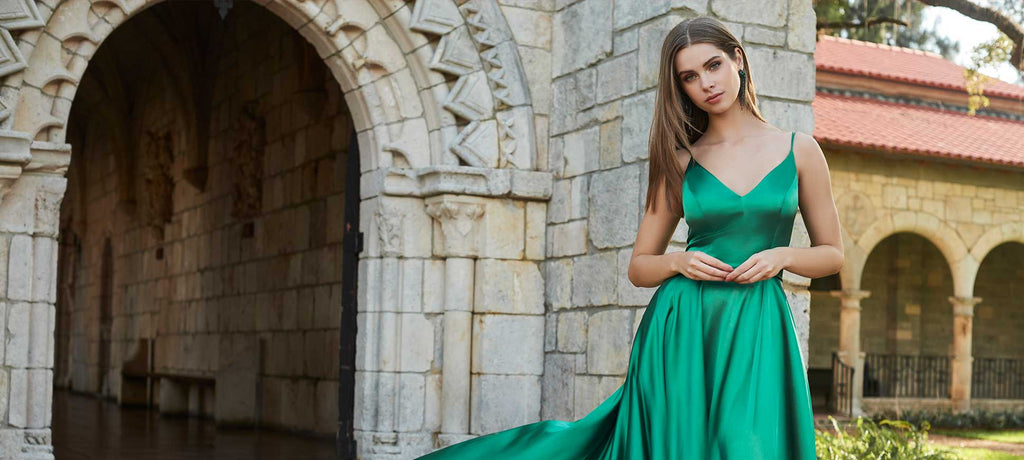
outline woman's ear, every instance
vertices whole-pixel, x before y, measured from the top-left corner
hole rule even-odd
[[[745,58],[742,51],[740,47],[735,47],[734,52],[734,60],[739,68],[742,69],[744,68],[743,62]]]

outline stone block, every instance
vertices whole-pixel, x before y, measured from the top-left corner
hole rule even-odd
[[[425,376],[424,422],[422,429],[425,431],[433,432],[440,429],[441,425],[441,374],[431,373]]]
[[[425,410],[425,378],[423,374],[403,373],[399,375],[398,403],[399,409],[397,430],[403,432],[416,432],[423,429]]]
[[[558,315],[557,344],[557,350],[561,352],[574,353],[585,352],[587,348],[587,312],[564,312]]]
[[[748,45],[746,49],[752,73],[756,74],[758,95],[802,101],[809,101],[813,100],[815,90],[813,83],[815,73],[813,56],[806,53],[789,51],[777,48],[754,45]],[[777,69],[788,69],[784,72],[760,71],[758,69]]]
[[[633,250],[631,247],[618,251],[618,305],[623,306],[647,306],[657,288],[636,287],[628,280],[628,272],[630,260]]]
[[[620,118],[612,121],[604,123],[600,126],[600,159],[599,163],[601,169],[615,168],[621,165],[621,158],[622,154],[621,147],[621,128],[622,126]]]
[[[7,298],[11,300],[21,300],[28,301],[32,300],[33,266],[33,240],[31,236],[20,234],[11,237],[8,264]]]
[[[549,225],[547,239],[547,253],[549,257],[562,257],[576,255],[585,254],[587,250],[587,220],[577,220],[563,224]]]
[[[637,87],[637,53],[629,53],[606,60],[597,66],[597,103],[604,103],[635,92]],[[624,2],[617,2],[617,4],[624,4]],[[629,4],[631,9],[633,4]]]
[[[639,170],[638,166],[630,165],[594,174],[590,183],[589,198],[590,203],[589,236],[595,246],[602,249],[606,248],[627,246],[634,242],[638,230]]]
[[[557,77],[593,64],[612,51],[612,17],[613,11],[609,0],[583,0],[569,6],[555,14],[552,32],[552,43],[556,45],[552,51],[552,61],[555,67],[553,75]]]
[[[613,36],[613,54],[617,56],[637,49],[638,45],[638,30],[640,29],[635,27],[616,32]],[[620,6],[617,2],[616,7]]]
[[[360,203],[360,229],[364,234],[364,250],[359,257],[399,256],[412,257],[431,257],[431,232],[423,230],[432,228],[433,220],[425,211],[425,207],[422,199],[390,196],[367,199]]]
[[[28,425],[28,400],[30,391],[29,370],[20,368],[16,368],[9,371],[10,379],[10,391],[8,401],[10,405],[7,408],[7,424],[14,427],[21,428],[26,428]]]
[[[551,52],[547,49],[542,49],[524,46],[519,46],[518,49],[522,65],[530,92],[530,97],[533,103],[532,108],[535,113],[545,115],[550,114],[552,109],[551,60]]]
[[[622,375],[626,373],[632,339],[633,311],[626,309],[597,312],[591,316],[588,325],[587,360],[587,369],[589,374],[616,375]]]
[[[338,382],[334,380],[320,380],[316,382],[316,391],[314,408],[315,426],[315,431],[320,434],[327,435],[336,435],[338,428]]]
[[[218,364],[216,374],[216,388],[224,390],[216,393],[214,417],[218,425],[233,426],[249,426],[255,424],[259,418],[257,401],[261,371],[260,366],[261,344],[258,336],[249,334],[221,334],[218,338]]]
[[[544,304],[544,282],[537,263],[529,261],[507,261],[491,259],[478,259],[475,265],[475,275],[474,312],[481,313],[544,314]]]
[[[617,251],[611,251],[577,257],[573,263],[572,288],[572,305],[577,306],[590,306],[609,305],[616,302],[617,274]]]
[[[786,39],[786,30],[782,29],[775,29],[753,25],[745,26],[743,40],[747,43],[753,43],[777,46],[784,46]]]
[[[481,435],[495,432],[529,423],[539,421],[541,405],[541,384],[539,375],[522,376],[518,375],[489,375],[485,374],[472,376],[471,405],[472,410],[470,428],[471,433]]]
[[[31,317],[32,309],[30,303],[12,303],[8,305],[6,355],[5,362],[7,366],[22,368],[29,366],[29,358],[31,334]]]
[[[543,11],[507,6],[501,8],[516,43],[533,47],[551,49],[551,30],[552,26],[551,15]]]
[[[391,340],[401,340],[401,364],[397,370],[405,372],[426,372],[430,370],[434,357],[434,349],[435,333],[434,326],[425,315],[418,313],[407,313],[401,315],[401,334]]]
[[[423,284],[423,311],[426,313],[441,313],[444,309],[445,261],[438,259],[427,259],[424,261]]]
[[[525,249],[525,257],[530,260],[543,260],[546,255],[546,246],[545,242],[546,230],[546,226],[547,204],[542,202],[526,202],[525,218],[526,220]]]
[[[54,250],[57,248],[53,237],[38,236],[33,239],[34,245],[32,252],[33,257],[32,266],[33,269],[31,283],[32,293],[31,300],[38,302],[55,302],[55,299],[51,299],[51,286],[57,276],[53,269]]]
[[[571,177],[597,170],[600,166],[600,126],[593,127],[569,133],[564,136],[563,152],[565,164],[562,177]]]
[[[621,387],[624,377],[604,376],[576,375],[574,385],[574,409],[576,418],[581,418],[588,414],[597,407]]]
[[[55,314],[55,308],[52,304],[44,303],[33,303],[30,308],[31,314],[29,329],[25,331],[29,334],[28,353],[28,366],[33,368],[46,367],[51,360],[54,352],[50,347],[52,340],[54,326],[53,321]]]
[[[712,0],[710,4],[711,11],[722,20],[755,24],[776,27],[781,27],[786,24],[787,10],[789,3],[783,0],[758,1],[754,0]]]
[[[623,115],[621,137],[622,135],[622,158],[623,162],[629,163],[649,157],[648,145],[650,129],[652,121],[655,91],[648,91],[625,99],[622,105]]]
[[[548,260],[542,263],[542,267],[544,276],[546,299],[552,309],[557,310],[572,307],[571,297],[572,283],[572,259],[557,259],[555,260]]]
[[[541,412],[541,419],[546,420],[562,420],[569,421],[574,420],[573,414],[574,406],[575,356],[571,355],[555,353],[549,353],[545,360],[545,370],[542,382],[542,393],[544,402]]]
[[[544,355],[543,349],[544,341],[544,315],[528,315],[476,314],[473,319],[471,369],[473,373],[527,374],[542,375]]]
[[[664,39],[670,30],[685,18],[677,14],[669,14],[657,18],[640,26],[638,30],[638,68],[638,89],[642,90],[656,86],[660,72],[660,54]]]

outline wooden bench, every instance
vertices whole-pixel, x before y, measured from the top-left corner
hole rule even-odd
[[[151,407],[162,405],[161,412],[174,413],[185,413],[194,412],[198,415],[209,413],[212,409],[204,390],[215,388],[215,377],[175,374],[155,371],[155,342],[150,339],[139,339],[135,353],[121,365],[121,389],[118,402],[122,405]],[[175,397],[165,396],[165,404],[160,404],[160,385],[161,381],[172,387],[168,388],[164,392],[176,391],[182,393]],[[193,386],[199,392],[194,396],[190,395]],[[189,400],[195,398],[194,407],[190,407]]]

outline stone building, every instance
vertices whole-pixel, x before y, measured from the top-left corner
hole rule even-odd
[[[616,389],[624,376],[633,333],[653,290],[633,288],[625,274],[647,187],[647,143],[661,40],[680,20],[705,13],[720,18],[745,43],[764,115],[782,129],[813,132],[815,19],[810,0],[757,2],[716,0],[275,0],[188,2],[149,0],[3,0],[0,17],[0,455],[4,458],[51,458],[51,404],[53,387],[95,394],[127,404],[151,404],[163,412],[212,417],[224,425],[255,425],[337,436],[342,454],[370,458],[407,458],[478,435],[538,420],[580,418]],[[785,281],[806,362],[811,280],[786,272]],[[683,250],[687,227],[682,223],[669,250]],[[808,245],[799,218],[793,245]]]
[[[816,46],[815,137],[826,153],[843,230],[846,261],[839,276],[812,281],[809,372],[812,382],[831,373],[833,350],[841,362],[854,368],[852,386],[852,413],[901,408],[957,410],[1024,408],[1024,349],[1018,337],[1024,322],[1024,120],[1024,87],[992,79],[983,86],[989,105],[969,117],[962,68],[933,53],[823,36]]]

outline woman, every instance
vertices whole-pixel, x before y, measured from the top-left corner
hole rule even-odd
[[[837,273],[844,260],[837,212],[832,197],[828,167],[818,143],[808,135],[780,131],[767,123],[758,111],[748,61],[741,45],[718,20],[699,16],[681,23],[670,31],[662,46],[658,93],[650,137],[650,178],[645,210],[630,261],[628,277],[635,286],[658,286],[638,326],[624,383],[594,410],[576,422],[541,421],[466,441],[421,457],[427,459],[815,459],[815,436],[807,380],[791,312],[781,279],[782,268],[811,279]],[[798,206],[811,239],[811,248],[788,247]],[[690,229],[686,251],[665,253],[668,241],[683,216]]]

